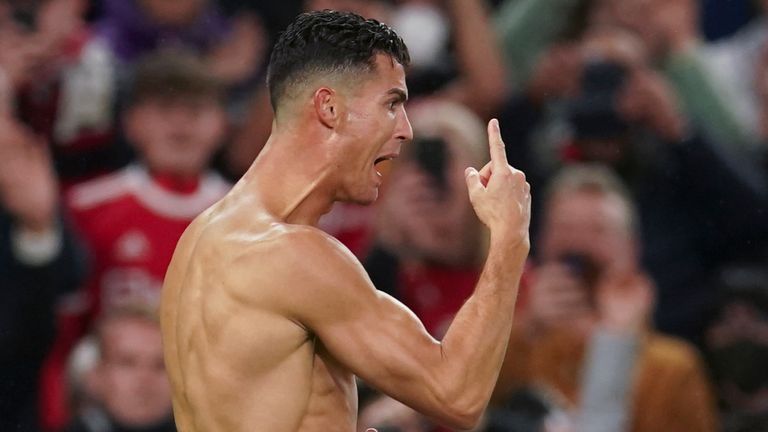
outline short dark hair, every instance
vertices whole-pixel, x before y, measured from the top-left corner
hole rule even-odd
[[[374,59],[376,54],[386,54],[405,67],[410,63],[410,56],[403,40],[388,26],[372,19],[366,19],[354,13],[323,10],[300,14],[296,19],[281,35],[273,49],[267,74],[267,81],[272,107],[276,112],[280,101],[286,94],[290,87],[305,81],[311,74],[340,72],[354,70],[372,71],[375,66]]]
[[[135,105],[153,99],[213,99],[220,103],[223,96],[223,88],[221,83],[197,55],[189,51],[178,49],[166,49],[154,53],[142,59],[135,69],[132,82],[131,91],[128,98],[131,105]]]

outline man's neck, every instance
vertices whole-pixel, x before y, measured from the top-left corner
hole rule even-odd
[[[251,190],[247,193],[254,193],[268,213],[280,221],[293,224],[316,226],[321,216],[331,210],[334,200],[334,192],[329,182],[332,172],[332,165],[325,162],[316,145],[299,142],[303,138],[293,135],[273,134],[256,160],[243,178],[244,187]]]

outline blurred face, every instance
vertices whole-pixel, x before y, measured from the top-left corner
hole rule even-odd
[[[377,167],[377,163],[397,157],[403,143],[412,139],[412,131],[404,106],[407,95],[404,68],[388,56],[378,55],[376,59],[376,70],[362,83],[358,85],[344,98],[343,119],[338,130],[339,144],[335,149],[335,158],[338,162],[338,173],[340,184],[336,200],[370,204],[376,200],[382,181],[382,176]]]
[[[561,259],[565,255],[574,254],[585,255],[601,269],[620,267],[631,268],[636,265],[635,244],[629,228],[627,208],[618,197],[590,191],[569,191],[555,194],[548,204],[542,232],[540,249],[544,263]]]
[[[713,373],[720,388],[720,395],[729,407],[755,414],[764,413],[768,404],[768,371],[765,366],[768,361],[768,319],[763,311],[747,299],[737,299],[729,302],[724,305],[717,319],[706,331],[706,346],[709,356]]]
[[[405,209],[398,210],[404,216],[413,211],[430,222],[421,228],[422,236],[413,236],[414,248],[429,251],[429,247],[420,247],[419,240],[442,245],[441,249],[453,249],[458,254],[456,259],[471,259],[473,248],[477,242],[476,218],[468,197],[464,172],[467,166],[476,165],[466,150],[461,146],[465,143],[456,143],[454,137],[419,134],[418,127],[415,133],[417,138],[408,147],[404,156],[394,164],[393,174],[388,183],[386,193],[390,195],[389,199],[397,200]]]
[[[659,0],[604,0],[599,2],[594,9],[592,18],[593,22],[600,24],[616,25],[621,27],[625,27],[635,32],[639,35],[647,49],[654,53],[658,53],[662,51],[664,42],[663,36],[654,30],[653,26],[649,25],[653,20],[653,16],[655,5]]]
[[[195,177],[205,170],[212,155],[223,138],[224,130],[224,117],[223,110],[217,102],[212,100],[170,99],[148,99],[129,109],[125,123],[127,136],[142,155],[145,162],[153,172],[184,177]]]
[[[141,5],[147,14],[155,23],[170,26],[181,26],[188,25],[197,18],[201,11],[207,0],[140,0]]]
[[[160,328],[156,324],[137,318],[122,318],[106,324],[103,334],[102,358],[96,372],[98,394],[108,413],[123,425],[136,427],[154,424],[167,419],[171,413],[171,391],[164,367]]]

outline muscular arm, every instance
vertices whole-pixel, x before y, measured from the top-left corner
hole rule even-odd
[[[492,162],[480,172],[468,170],[468,182],[473,203],[479,216],[491,229],[491,243],[485,267],[474,293],[460,310],[442,341],[433,340],[413,313],[391,297],[375,289],[361,266],[343,246],[318,231],[308,228],[289,234],[293,254],[286,252],[284,257],[273,257],[285,270],[280,276],[288,281],[287,285],[299,291],[279,303],[287,314],[316,334],[327,349],[354,373],[382,391],[442,423],[459,428],[470,428],[475,425],[487,404],[506,350],[519,280],[528,250],[528,228],[530,196],[523,175],[507,165],[497,127],[493,125]]]

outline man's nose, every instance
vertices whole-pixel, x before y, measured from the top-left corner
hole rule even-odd
[[[405,109],[403,109],[401,119],[395,132],[396,139],[402,142],[410,142],[413,138],[413,131]]]

